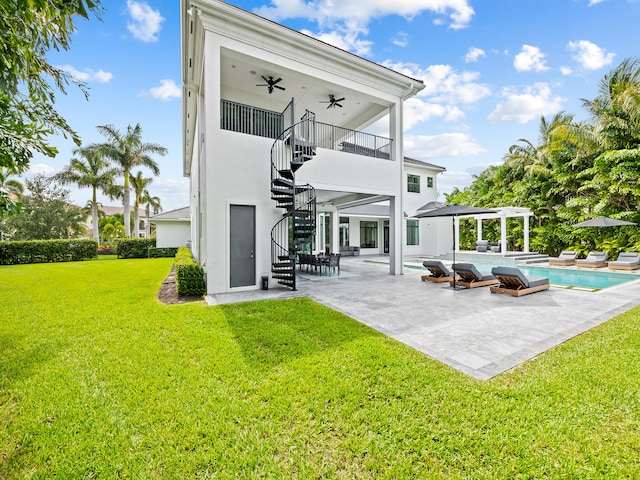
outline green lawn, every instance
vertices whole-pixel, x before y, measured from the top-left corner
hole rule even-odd
[[[640,310],[631,311],[509,373],[484,383],[470,378],[311,300],[300,299],[208,307],[203,303],[166,306],[156,301],[156,293],[171,265],[170,259],[83,262],[0,267],[0,478],[373,478],[378,479],[451,478],[639,478],[640,466]]]

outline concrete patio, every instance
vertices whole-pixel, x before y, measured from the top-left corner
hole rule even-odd
[[[640,280],[597,292],[556,288],[518,298],[490,293],[488,287],[454,291],[449,285],[420,281],[424,271],[406,268],[403,276],[390,276],[384,258],[354,257],[341,259],[342,275],[318,276],[303,273],[298,279],[298,292],[278,287],[271,279],[270,289],[217,295],[208,297],[209,304],[220,304],[266,299],[306,296],[345,314],[446,364],[480,380],[489,379],[516,366],[561,343],[594,327],[635,306],[640,304]]]

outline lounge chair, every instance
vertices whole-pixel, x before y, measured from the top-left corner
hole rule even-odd
[[[446,267],[441,261],[435,260],[427,260],[423,262],[423,266],[429,270],[430,275],[422,275],[422,281],[428,280],[437,283],[445,282],[453,280],[453,272]]]
[[[560,266],[568,266],[575,265],[578,254],[576,251],[562,251],[558,257],[549,257],[549,265]]]
[[[491,293],[505,293],[517,297],[544,290],[548,290],[550,286],[548,278],[544,277],[525,276],[518,268],[512,267],[494,267],[491,272],[500,282],[500,286],[490,286]]]
[[[456,284],[467,288],[473,288],[485,286],[495,285],[499,284],[499,282],[494,275],[488,272],[479,272],[473,264],[465,263],[457,263],[452,266],[453,271],[459,276],[459,280],[456,281]],[[450,283],[453,285],[453,279]]]
[[[640,268],[640,254],[633,252],[621,252],[618,256],[617,260],[608,262],[609,269],[620,270],[632,270]]]
[[[589,253],[586,259],[579,259],[576,263],[578,267],[593,268],[607,267],[608,252],[595,251]]]

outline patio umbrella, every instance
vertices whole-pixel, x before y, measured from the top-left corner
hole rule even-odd
[[[574,227],[604,227],[617,226],[636,225],[636,223],[620,220],[615,219],[608,217],[603,216],[599,216],[592,219],[575,224]]]
[[[461,205],[451,204],[452,205],[447,205],[417,214],[412,218],[425,218],[448,217],[452,217],[452,227],[454,242],[455,242],[455,222],[454,217],[488,213],[494,213],[497,211],[495,210]],[[455,291],[456,276],[454,271],[453,280],[453,287]],[[453,247],[453,264],[455,264],[455,243]]]

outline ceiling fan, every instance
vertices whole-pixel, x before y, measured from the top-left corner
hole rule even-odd
[[[326,103],[328,104],[327,109],[332,108],[337,106],[338,107],[342,108],[344,106],[339,103],[345,100],[345,97],[344,97],[337,99],[336,100],[335,95],[331,94],[329,96],[329,101],[322,101],[319,103]]]
[[[271,77],[270,75],[268,79],[264,76],[261,76],[262,78],[266,83],[264,84],[259,84],[255,86],[267,86],[268,88],[268,92],[269,94],[273,93],[274,89],[274,88],[279,89],[284,91],[286,89],[285,88],[278,85],[277,85],[281,80],[282,82],[282,78],[278,78],[274,80],[272,76]]]

